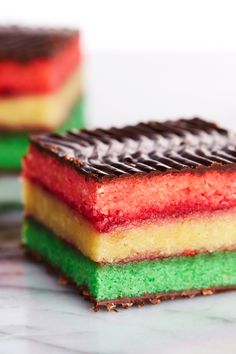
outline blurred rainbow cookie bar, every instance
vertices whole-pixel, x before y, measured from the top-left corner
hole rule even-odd
[[[69,132],[63,135],[53,134],[32,137],[29,153],[25,158],[23,171],[24,187],[25,220],[22,239],[26,250],[41,258],[78,286],[84,295],[93,301],[96,308],[105,307],[112,310],[118,305],[129,307],[133,304],[141,305],[146,302],[158,303],[163,299],[171,299],[179,297],[190,297],[200,294],[205,295],[236,288],[236,137],[214,124],[197,118],[187,120],[183,119],[161,123],[155,121],[122,128],[87,130],[79,132]]]
[[[0,27],[0,171],[10,172],[19,170],[21,166],[21,159],[28,145],[28,134],[34,132],[47,132],[57,130],[63,131],[74,127],[79,128],[83,125],[82,116],[81,85],[81,57],[78,31],[63,29],[39,29],[12,26],[8,27]]]

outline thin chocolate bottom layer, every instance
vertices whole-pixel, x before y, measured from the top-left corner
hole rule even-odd
[[[162,301],[169,300],[174,300],[180,298],[192,298],[196,296],[202,295],[207,296],[222,292],[231,291],[236,290],[236,286],[232,286],[228,287],[215,287],[196,290],[191,290],[178,292],[160,293],[152,295],[148,294],[141,296],[129,298],[123,297],[125,298],[120,298],[112,300],[102,301],[96,302],[94,309],[95,311],[103,307],[107,309],[108,311],[116,309],[117,306],[121,306],[126,309],[134,305],[140,307],[148,303],[154,304],[158,304]]]
[[[72,279],[66,276],[57,268],[53,266],[42,257],[35,253],[26,249],[25,248],[25,253],[31,260],[36,261],[44,265],[50,274],[54,274],[58,276],[58,283],[63,286],[68,285],[72,286],[77,289],[80,295],[82,295],[85,300],[90,301],[93,305],[92,310],[95,312],[104,309],[108,311],[117,311],[117,308],[127,309],[133,306],[141,307],[147,304],[151,304],[155,305],[159,304],[163,301],[188,298],[192,299],[196,296],[201,296],[199,295],[208,296],[213,295],[219,293],[236,290],[236,286],[230,286],[214,287],[202,289],[194,290],[188,290],[176,292],[175,290],[174,292],[151,294],[145,294],[141,296],[131,297],[125,297],[114,299],[98,301],[94,298],[86,287],[81,285],[77,285]]]
[[[191,295],[204,292],[209,294],[209,289],[213,292],[218,291],[218,288],[227,288],[236,287],[236,251],[220,252],[216,252],[210,255],[206,255],[202,254],[191,257],[175,257],[168,259],[138,262],[132,262],[127,264],[121,265],[114,264],[110,265],[100,265],[82,254],[78,250],[71,248],[48,229],[31,219],[26,219],[24,225],[22,232],[22,240],[27,250],[36,254],[55,268],[59,269],[59,273],[73,280],[79,287],[80,291],[91,300],[96,307],[107,307],[130,303],[141,304],[151,300],[154,302],[165,298],[180,297]]]
[[[1,170],[0,168],[0,178],[15,177],[19,176],[19,170],[17,169],[13,169],[9,171]]]

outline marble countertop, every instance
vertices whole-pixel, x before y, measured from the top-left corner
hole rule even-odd
[[[59,285],[56,278],[46,272],[44,268],[25,259],[19,245],[20,227],[13,224],[10,230],[5,228],[6,215],[0,222],[0,354],[65,354],[69,353],[88,354],[171,354],[175,353],[208,354],[236,354],[236,292],[192,299],[161,303],[159,306],[149,305],[140,309],[136,308],[114,312],[92,312],[88,303],[81,299],[74,289]],[[99,53],[89,56],[86,66],[87,80],[86,97],[91,126],[110,126],[112,116],[112,125],[120,125],[154,117],[171,117],[200,115],[215,119],[231,128],[235,126],[235,62],[236,54],[215,55],[215,53],[192,54],[154,53],[144,55],[136,54]],[[19,198],[19,192],[14,188],[14,182],[7,179],[6,183],[13,183],[10,187],[11,194],[10,203],[15,204]],[[0,184],[0,201],[9,200],[9,188]],[[142,84],[137,86],[137,73]]]
[[[92,312],[89,304],[79,297],[75,290],[69,287],[59,285],[55,276],[48,274],[42,266],[33,263],[25,259],[19,245],[19,227],[12,225],[10,229],[4,227],[0,227],[0,354],[58,354],[65,353],[98,354],[119,354],[184,353],[199,354],[199,352],[208,353],[236,353],[235,335],[236,331],[236,292],[206,297],[196,298],[192,300],[178,300],[171,302],[164,302],[157,306],[149,305],[140,309],[136,308],[114,312]]]

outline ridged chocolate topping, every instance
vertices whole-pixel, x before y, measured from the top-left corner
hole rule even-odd
[[[33,28],[14,26],[0,26],[0,60],[4,60],[9,59],[15,60],[23,62],[31,60],[35,58],[46,58],[50,57],[54,55],[64,47],[73,36],[78,35],[78,31],[73,30],[63,29],[58,30],[54,29]]]
[[[171,171],[180,171],[186,169],[198,169],[236,164],[236,136],[212,123],[196,118],[188,120],[184,119],[180,119],[176,121],[167,121],[162,123],[153,121],[146,123],[140,123],[134,126],[127,126],[123,128],[113,128],[106,130],[102,129],[75,131],[69,132],[63,135],[53,134],[47,134],[35,136],[31,138],[31,142],[38,148],[70,164],[80,172],[96,179],[107,177],[117,177],[125,175],[160,173]]]

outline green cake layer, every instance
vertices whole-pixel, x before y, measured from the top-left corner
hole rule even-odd
[[[26,249],[39,255],[46,261],[61,271],[64,275],[73,279],[76,284],[86,286],[95,299],[98,301],[114,299],[121,297],[134,297],[141,296],[146,293],[150,294],[163,293],[202,289],[214,287],[236,286],[236,252],[232,251],[209,254],[202,254],[191,257],[181,257],[129,263],[125,264],[104,265],[100,265],[92,261],[57,237],[48,229],[31,219],[26,219],[24,225],[22,239]]]
[[[23,156],[26,152],[28,145],[28,136],[24,133],[0,133],[0,171],[19,171],[21,168],[21,161]],[[84,128],[84,119],[83,121],[84,114],[83,110],[84,106],[83,100],[76,104],[70,116],[64,123],[57,131],[61,133],[73,128],[77,128],[79,129]]]
[[[4,170],[9,171],[13,170],[16,171],[20,169],[22,156],[23,156],[27,149],[28,143],[28,139],[26,134],[24,133],[1,133],[0,136],[0,170]]]

